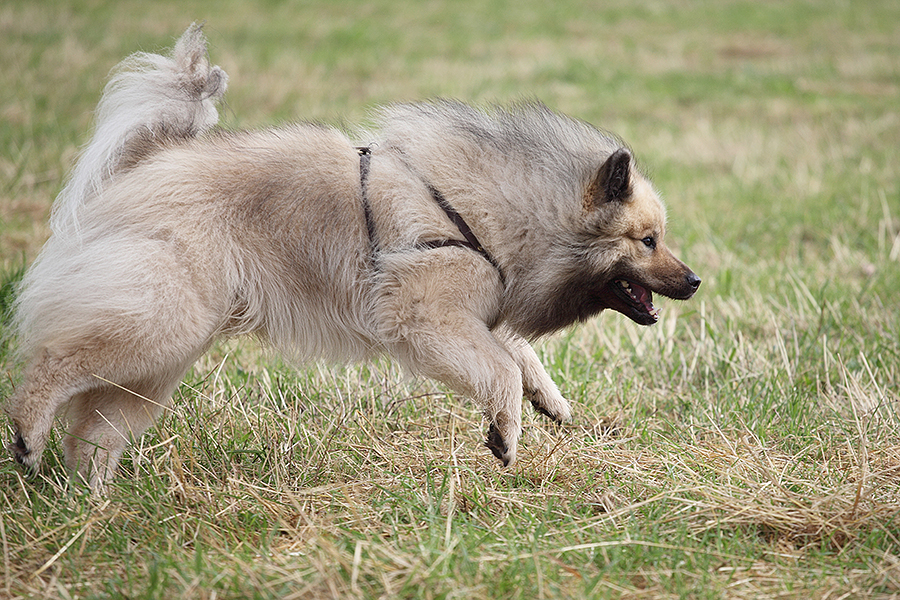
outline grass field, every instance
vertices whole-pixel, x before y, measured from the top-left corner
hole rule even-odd
[[[257,127],[299,118],[353,125],[377,103],[442,96],[483,104],[531,97],[626,138],[670,205],[669,235],[678,253],[705,281],[690,303],[663,302],[662,322],[645,330],[612,313],[538,344],[546,366],[575,407],[575,421],[558,428],[528,411],[518,465],[502,470],[481,443],[486,425],[471,403],[423,380],[407,379],[389,361],[366,366],[292,368],[246,339],[218,345],[188,374],[171,411],[132,448],[106,498],[67,487],[58,432],[38,476],[28,480],[9,458],[0,459],[0,598],[604,598],[900,598],[900,48],[900,4],[896,0],[846,1],[497,1],[333,0],[297,3],[190,0],[176,2],[3,0],[0,18],[0,309],[10,305],[13,282],[47,237],[49,207],[90,128],[93,109],[109,69],[129,52],[167,48],[192,20],[206,20],[211,58],[232,77],[223,114],[225,127]],[[0,400],[9,395],[19,376],[9,340],[0,349]]]

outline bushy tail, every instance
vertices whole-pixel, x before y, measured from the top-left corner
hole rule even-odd
[[[193,137],[214,126],[219,121],[215,103],[225,92],[228,77],[220,67],[209,64],[201,25],[192,24],[176,43],[171,57],[147,53],[136,53],[117,65],[96,110],[94,135],[83,151],[67,183],[54,204],[51,225],[56,234],[78,232],[78,211],[102,190],[103,185],[111,178],[122,164],[130,159],[129,152],[147,153],[148,147],[165,139]],[[134,148],[136,141],[141,148]]]

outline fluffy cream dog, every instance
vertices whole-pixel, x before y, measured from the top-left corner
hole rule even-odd
[[[686,300],[697,290],[701,280],[664,247],[665,211],[650,183],[635,170],[630,152],[608,134],[535,104],[483,111],[450,100],[383,108],[365,149],[336,129],[308,124],[258,131],[218,131],[215,104],[226,88],[226,73],[209,65],[201,29],[192,26],[177,43],[172,58],[140,53],[125,61],[106,89],[98,108],[96,131],[54,207],[51,237],[22,283],[16,314],[25,366],[24,380],[6,406],[17,434],[10,448],[17,461],[36,469],[55,416],[64,406],[70,427],[64,443],[68,466],[95,487],[112,474],[130,436],[137,436],[152,423],[191,364],[220,336],[254,333],[296,359],[363,360],[375,354],[388,354],[416,373],[428,376],[473,399],[491,422],[486,446],[506,465],[515,461],[523,393],[540,412],[558,421],[570,418],[570,409],[527,341],[612,308],[645,325],[657,321],[651,293]]]

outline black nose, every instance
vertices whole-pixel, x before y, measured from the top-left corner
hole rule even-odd
[[[691,272],[686,276],[687,284],[692,287],[695,291],[700,285],[702,281],[695,273]]]

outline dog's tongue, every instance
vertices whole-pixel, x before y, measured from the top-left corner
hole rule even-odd
[[[632,283],[632,297],[639,302],[643,304],[646,309],[650,312],[653,310],[652,297],[652,293],[645,288],[636,284]]]
[[[636,283],[622,279],[615,282],[619,289],[627,294],[635,309],[650,315],[655,322],[659,317],[659,310],[654,307],[652,301],[652,292],[648,289]]]
[[[630,293],[631,297],[641,304],[642,304],[647,313],[648,313],[656,318],[659,316],[658,311],[653,305],[652,300],[652,292],[640,285],[631,282],[631,289]]]

